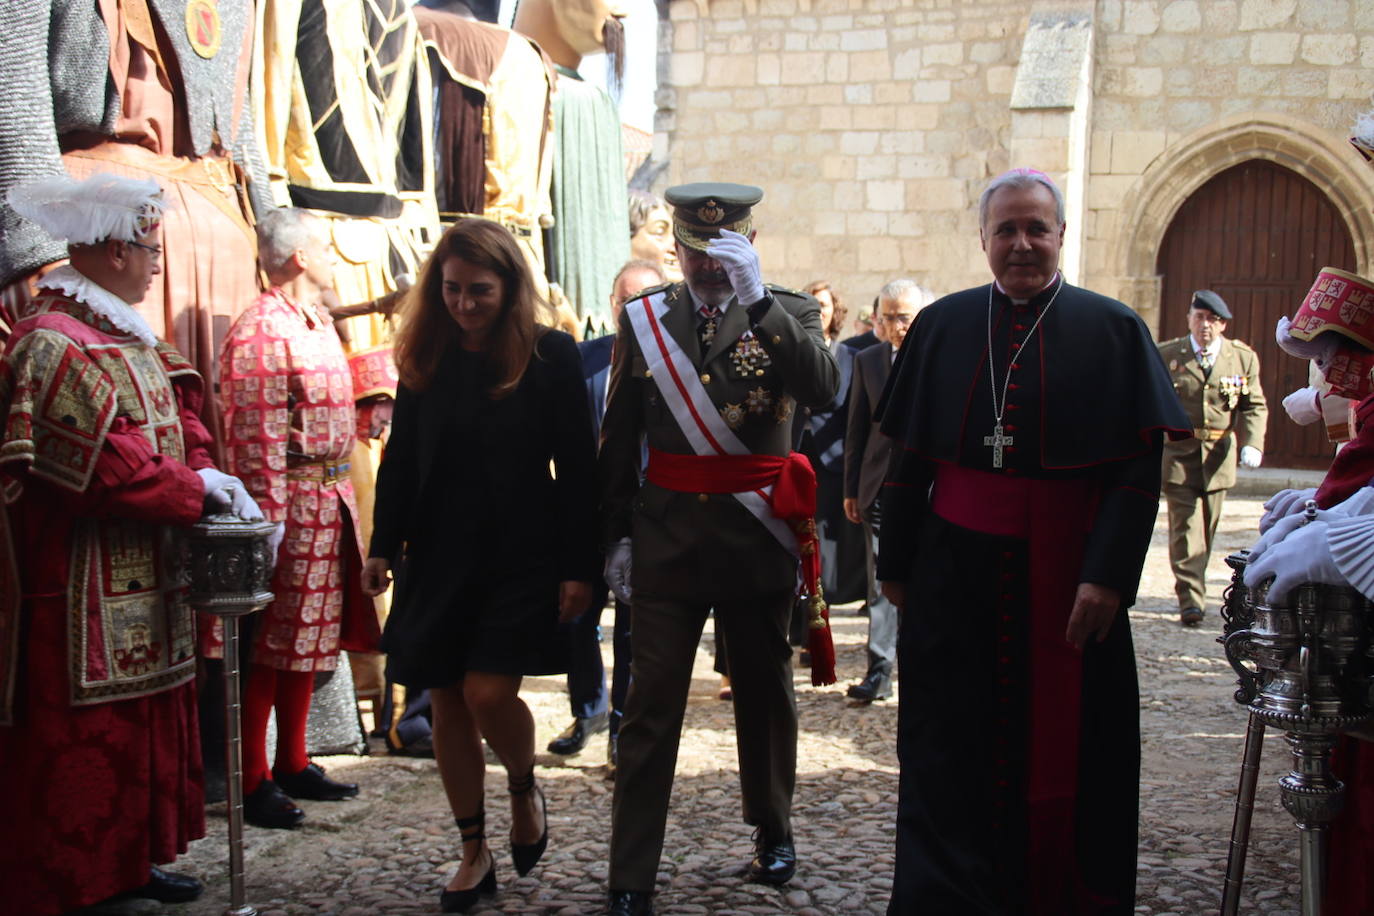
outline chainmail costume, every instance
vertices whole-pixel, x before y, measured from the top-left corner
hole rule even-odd
[[[58,124],[89,130],[105,129],[105,79],[108,57],[108,39],[94,4],[61,4],[69,9],[54,17],[52,0],[0,4],[0,77],[7,90],[0,95],[0,192],[42,177],[61,174]],[[8,207],[0,207],[0,288],[48,263],[66,257],[66,245],[56,241]]]

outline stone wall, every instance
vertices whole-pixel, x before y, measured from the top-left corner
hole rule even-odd
[[[671,0],[661,26],[656,155],[671,161],[663,185],[692,180],[735,180],[764,186],[758,242],[769,278],[791,286],[826,277],[854,303],[865,305],[884,281],[910,275],[943,292],[987,281],[974,209],[985,181],[1013,165],[1032,165],[1053,174],[1067,191],[1069,224],[1064,266],[1071,280],[1123,298],[1152,320],[1159,304],[1154,257],[1170,219],[1189,194],[1220,170],[1250,158],[1265,158],[1292,168],[1325,189],[1350,225],[1361,273],[1374,265],[1374,172],[1344,140],[1357,115],[1374,104],[1374,4],[1365,0],[1142,0],[1070,3],[927,0]]]

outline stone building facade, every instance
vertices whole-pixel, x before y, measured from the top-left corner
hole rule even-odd
[[[656,158],[671,161],[664,183],[712,178],[745,181],[765,186],[758,243],[774,278],[796,285],[823,276],[861,302],[892,276],[912,274],[942,292],[986,281],[973,207],[985,181],[1012,165],[1033,165],[1055,176],[1067,191],[1069,228],[1064,265],[1071,280],[1122,298],[1155,324],[1160,303],[1156,259],[1163,235],[1183,202],[1213,175],[1248,159],[1272,160],[1320,187],[1348,223],[1357,256],[1350,269],[1368,273],[1374,261],[1374,173],[1345,140],[1358,114],[1374,105],[1374,4],[1360,0],[1113,0],[1093,3],[1034,3],[981,0],[669,0],[661,27]]]
[[[1201,219],[1187,202],[1227,174],[1233,176],[1210,218],[1212,235],[1230,235],[1225,208],[1235,189],[1290,176],[1311,199],[1290,206],[1326,212],[1338,238],[1324,257],[1365,276],[1374,271],[1374,171],[1347,142],[1357,116],[1374,105],[1374,3],[1369,0],[1100,0],[1096,2],[1011,2],[992,0],[662,0],[655,158],[671,163],[662,183],[707,179],[744,181],[765,187],[757,240],[769,278],[792,286],[826,278],[854,304],[865,308],[884,281],[906,274],[944,292],[986,282],[988,273],[978,240],[977,197],[989,178],[1012,166],[1031,165],[1052,174],[1066,191],[1068,229],[1063,263],[1068,280],[1127,301],[1162,337],[1179,333],[1186,305],[1164,280],[1172,269],[1182,282],[1227,289],[1243,312],[1256,293],[1242,282],[1280,246],[1297,247],[1284,287],[1240,326],[1247,338],[1272,340],[1273,313],[1293,312],[1317,268],[1302,259],[1315,242],[1297,232],[1241,240],[1256,251],[1182,269],[1162,262],[1166,236],[1180,219]],[[1291,215],[1273,193],[1234,218],[1238,229],[1287,226]],[[1271,349],[1272,389],[1286,386],[1301,366],[1285,366]],[[1235,178],[1228,170],[1258,162],[1280,167]],[[1325,443],[1307,443],[1308,461],[1330,455]]]

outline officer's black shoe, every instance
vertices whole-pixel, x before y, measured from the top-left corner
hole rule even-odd
[[[393,746],[388,737],[387,744],[389,755],[433,759],[435,754],[431,735],[425,735],[403,746]]]
[[[1196,627],[1200,625],[1204,618],[1204,613],[1200,608],[1191,606],[1183,608],[1180,612],[1180,621],[1183,626],[1188,627]]]
[[[756,855],[748,867],[748,879],[754,882],[775,885],[783,885],[792,878],[796,869],[796,857],[794,845],[790,835],[779,841],[771,841],[761,827],[755,831]]]
[[[202,882],[190,876],[167,872],[153,865],[150,869],[150,879],[147,884],[129,893],[130,897],[156,900],[163,903],[179,903],[192,901],[200,897],[204,889]]]
[[[624,891],[610,890],[607,916],[652,916],[652,892],[642,891]]]
[[[590,737],[607,729],[609,722],[608,714],[604,711],[599,715],[585,718],[581,717],[575,718],[573,722],[560,736],[549,743],[547,749],[550,753],[567,756],[579,753],[585,746]]]
[[[257,788],[243,798],[243,811],[245,820],[252,825],[272,829],[289,829],[297,826],[306,818],[304,813],[271,779],[262,781]]]
[[[280,789],[291,798],[321,801],[334,801],[354,797],[359,794],[358,784],[340,782],[327,778],[322,767],[310,762],[302,771],[292,774],[279,773],[274,769],[273,776]]]
[[[892,692],[890,678],[882,673],[870,672],[862,681],[849,687],[846,692],[848,698],[866,702],[888,699]]]

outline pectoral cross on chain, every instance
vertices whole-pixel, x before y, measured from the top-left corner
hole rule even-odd
[[[992,435],[983,437],[984,445],[993,448],[992,464],[993,468],[1003,468],[1003,462],[1004,446],[1014,445],[1014,437],[1004,435],[1004,426],[999,423],[994,426]]]

